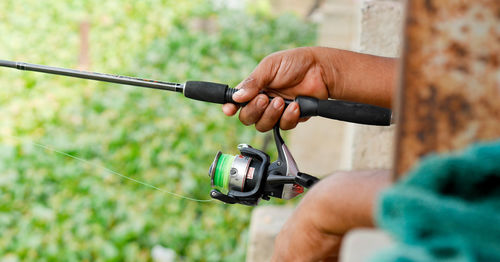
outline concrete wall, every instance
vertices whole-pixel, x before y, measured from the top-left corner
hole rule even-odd
[[[364,1],[360,10],[361,16],[361,32],[359,46],[357,49],[359,52],[382,56],[393,57],[398,57],[401,51],[402,29],[404,13],[403,4],[401,0],[371,0]],[[347,131],[353,139],[351,149],[350,169],[354,170],[369,169],[388,169],[392,168],[393,159],[395,126],[385,127],[378,127],[349,124]]]
[[[348,124],[341,122],[318,118],[312,118],[307,122],[301,124],[289,133],[288,144],[298,164],[301,171],[319,176],[330,174],[334,171],[338,170],[391,168],[393,156],[394,127],[376,127]],[[320,8],[310,18],[319,23],[319,45],[358,51],[378,55],[395,57],[399,55],[401,39],[400,35],[403,13],[403,6],[401,1],[381,0],[359,1],[347,0],[324,0]],[[247,252],[247,261],[269,261],[275,237],[286,219],[293,212],[293,207],[279,207],[265,206],[254,209],[249,235],[249,248]],[[277,0],[273,1],[275,8],[283,8],[295,11],[303,15],[315,1],[297,1],[297,6],[293,6],[293,0],[287,5],[285,0]]]
[[[361,30],[359,48],[360,52],[383,56],[398,57],[401,50],[402,30],[404,15],[404,2],[395,0],[368,0],[363,2],[362,6],[360,10],[361,16]],[[367,169],[392,168],[394,155],[395,131],[395,126],[387,127],[377,127],[354,125],[349,125],[346,132],[352,137],[351,158],[352,163],[351,170]],[[367,261],[382,248],[389,247],[392,241],[383,231],[369,229],[360,231],[349,232],[342,246],[340,257],[340,262],[358,262]]]
[[[252,213],[251,223],[249,232],[250,234],[247,252],[247,262],[254,262],[269,261],[272,255],[275,238],[286,221],[292,214],[294,209],[288,206],[261,206],[254,209]]]
[[[288,143],[301,171],[319,176],[327,175],[338,170],[387,169],[392,167],[394,146],[394,126],[388,127],[380,127],[364,126],[319,118],[313,118],[307,122],[301,124],[290,132]],[[401,49],[401,28],[403,16],[403,5],[401,0],[370,0],[361,2],[349,0],[330,0],[323,3],[316,13],[310,17],[319,23],[319,45],[357,51],[369,54],[392,57],[398,57]]]
[[[289,139],[289,146],[301,171],[310,174],[321,177],[330,174],[335,171],[350,169],[350,146],[352,142],[346,131],[347,123],[317,117],[312,118],[308,121],[300,124],[290,132]],[[341,49],[352,50],[356,47],[359,37],[359,31],[358,20],[359,22],[358,2],[350,0],[325,0],[322,4],[309,18],[318,23],[318,45],[337,48]]]
[[[289,132],[287,143],[301,171],[319,176],[327,175],[339,169],[348,169],[350,165],[350,153],[345,154],[353,141],[346,136],[346,124],[342,122],[318,118],[313,118]],[[275,0],[271,2],[277,12],[292,11],[303,16],[307,16],[318,24],[319,36],[319,45],[353,50],[359,38],[359,27],[355,21],[359,21],[359,14],[356,0],[323,0],[318,2],[311,0]],[[273,250],[274,240],[286,220],[293,212],[294,207],[286,206],[262,206],[254,209],[252,216],[249,234],[249,246],[247,252],[247,262],[269,261]],[[321,4],[312,15],[308,12],[313,9],[316,2]]]

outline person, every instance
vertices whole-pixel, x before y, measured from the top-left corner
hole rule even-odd
[[[274,53],[264,58],[249,76],[237,86],[239,90],[232,97],[237,103],[249,102],[240,110],[239,119],[245,125],[254,125],[257,130],[264,132],[271,130],[276,123],[284,130],[292,129],[299,123],[308,119],[300,119],[300,109],[297,103],[293,102],[285,109],[284,99],[293,99],[297,96],[308,96],[324,99],[332,98],[370,104],[390,108],[392,105],[398,59],[381,57],[324,47],[303,47]],[[291,217],[285,224],[276,239],[272,261],[336,261],[343,234],[353,228],[360,227],[370,227],[374,225],[373,212],[377,194],[392,183],[388,171],[338,172],[321,180],[305,195]],[[233,104],[224,104],[222,110],[228,116],[234,116],[239,108]],[[270,101],[264,93],[277,97]]]

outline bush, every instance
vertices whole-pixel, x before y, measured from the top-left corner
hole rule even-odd
[[[207,175],[208,167],[217,151],[236,153],[236,144],[243,142],[260,147],[265,139],[250,127],[244,127],[236,119],[223,117],[219,106],[190,101],[179,94],[1,69],[0,74],[0,112],[0,233],[0,256],[3,260],[82,261],[148,261],[153,246],[160,245],[173,249],[185,261],[239,261],[244,259],[248,224],[251,208],[212,202],[204,203],[182,199],[123,178],[98,167],[103,166],[168,191],[199,199],[208,199],[210,184]],[[79,23],[86,20],[91,24],[90,47],[93,70],[175,81],[198,80],[217,81],[234,85],[249,73],[264,56],[274,51],[314,43],[314,26],[304,23],[292,15],[273,16],[267,9],[225,9],[206,1],[143,1],[132,4],[121,1],[28,1],[5,0],[0,3],[0,8],[7,11],[0,14],[0,33],[7,39],[0,44],[0,56],[9,59],[76,68],[79,49]],[[39,147],[30,140],[88,160],[83,162]]]

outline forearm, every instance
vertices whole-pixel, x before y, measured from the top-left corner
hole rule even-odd
[[[283,227],[275,242],[275,248],[272,261],[313,261],[326,260],[337,257],[343,235],[350,229],[358,227],[369,227],[374,225],[373,216],[374,204],[380,191],[390,184],[389,171],[355,171],[353,172],[340,172],[323,179],[319,182],[308,192],[291,217]]]
[[[377,171],[366,171],[340,172],[332,175],[322,180],[308,193],[301,204],[307,211],[311,213],[311,222],[316,229],[326,234],[342,235],[353,228],[360,227],[372,227],[374,224],[373,214],[375,205],[379,192],[391,184],[390,172],[383,170]]]
[[[369,55],[331,48],[321,47],[312,47],[315,57],[322,70],[322,76],[329,89],[329,94],[331,98],[371,104],[390,108],[392,104],[392,99],[396,83],[397,67],[398,59]]]

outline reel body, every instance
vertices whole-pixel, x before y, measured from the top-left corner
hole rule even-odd
[[[213,189],[210,193],[211,197],[230,204],[238,203],[252,206],[257,205],[260,199],[268,200],[272,197],[286,199],[290,199],[304,192],[304,187],[308,188],[319,180],[315,177],[299,172],[296,164],[292,156],[280,135],[278,126],[273,129],[274,138],[278,152],[278,159],[271,163],[269,155],[262,151],[245,144],[240,144],[238,147],[240,154],[234,156],[218,152],[209,170],[209,174]]]

